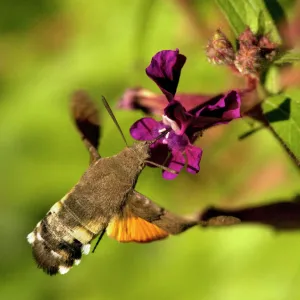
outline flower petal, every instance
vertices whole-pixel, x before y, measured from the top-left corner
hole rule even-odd
[[[185,165],[185,158],[181,151],[173,151],[172,152],[171,156],[169,160],[168,167],[169,168],[179,173],[181,170]],[[178,175],[179,174],[174,174],[167,171],[163,171],[163,178],[166,179],[171,180],[177,177]]]
[[[240,106],[241,108],[241,102],[240,95],[235,91],[231,91],[225,95],[221,95],[213,98],[209,101],[196,112],[194,112],[197,117],[193,121],[192,126],[197,127],[201,129],[205,129],[218,124],[225,124],[229,122],[234,119],[241,117]]]
[[[162,141],[158,141],[156,142],[150,146],[151,151],[151,155],[149,159],[151,161],[156,163],[160,165],[165,165],[167,159],[170,151],[167,144],[164,144],[160,142]],[[149,164],[149,166],[154,166]]]
[[[162,115],[165,107],[167,106],[168,102],[166,98],[163,94],[156,94],[146,89],[137,87],[135,88],[130,88],[126,89],[124,93],[120,99],[117,105],[118,108],[126,110],[140,110],[146,114],[151,114]]]
[[[148,140],[152,140],[156,138],[159,134],[159,130],[162,126],[160,123],[152,118],[142,118],[134,123],[131,127],[130,129],[130,133],[131,135],[134,139],[143,141]]]
[[[164,50],[157,53],[152,59],[150,65],[146,69],[146,73],[158,86],[165,95],[170,102],[173,99],[176,92],[180,76],[181,70],[186,61],[186,57],[184,55],[180,54],[178,49],[174,50],[176,51],[170,50]]]
[[[185,131],[188,126],[191,122],[193,118],[193,116],[189,113],[186,110],[182,105],[181,103],[175,100],[172,100],[165,109],[164,112],[165,116],[172,120],[176,123],[179,128],[180,129],[176,130],[171,125],[172,129],[176,132],[176,134],[180,135],[184,134]]]
[[[213,97],[214,97],[214,95],[208,94],[201,94],[183,93],[177,93],[176,96],[176,100],[182,104],[184,108],[188,111],[197,106],[202,105],[203,105]]]
[[[231,91],[226,95],[224,100],[226,104],[227,109],[223,114],[223,119],[228,119],[226,120],[230,121],[233,119],[240,118],[241,116],[240,108],[241,106],[241,98],[239,94],[235,91]]]
[[[221,94],[215,97],[208,101],[200,108],[198,112],[196,112],[196,116],[220,117],[221,117],[225,114],[232,118],[236,118],[240,117],[240,102],[241,104],[240,96],[237,92],[237,91],[232,90],[226,94]],[[231,112],[228,115],[227,112]]]
[[[190,146],[186,147],[185,151],[187,158],[187,171],[192,174],[195,174],[199,172],[200,168],[200,166],[199,166],[202,155],[203,150],[202,149],[192,145],[188,145]]]
[[[166,135],[165,139],[164,140],[168,145],[169,149],[170,149],[173,151],[179,151],[184,152],[185,148],[189,145],[189,141],[188,136],[184,134],[182,135],[177,135],[174,131],[170,131],[170,133]]]
[[[140,110],[146,114],[160,115],[164,114],[164,109],[168,104],[166,97],[162,94],[153,93],[149,90],[139,87],[129,88],[125,90],[117,105],[118,108],[126,110]],[[197,106],[202,105],[213,97],[213,95],[205,94],[196,94],[180,93],[176,93],[176,100],[182,104],[187,111]]]

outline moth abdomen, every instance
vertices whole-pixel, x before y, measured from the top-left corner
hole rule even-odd
[[[43,269],[48,275],[54,275],[58,273],[63,274],[67,273],[74,264],[79,265],[83,253],[84,254],[88,254],[90,249],[90,242],[94,237],[94,235],[78,222],[74,216],[64,209],[64,207],[60,201],[52,207],[43,220],[38,223],[33,232],[30,233],[27,237],[28,242],[32,245],[33,256],[37,263],[38,267]]]

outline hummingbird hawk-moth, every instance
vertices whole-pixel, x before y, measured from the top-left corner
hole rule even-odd
[[[139,175],[150,157],[150,148],[151,142],[137,142],[111,157],[101,157],[97,151],[100,135],[98,110],[96,106],[82,90],[72,96],[71,106],[72,116],[90,155],[90,165],[77,184],[59,201],[54,204],[43,219],[38,223],[33,231],[26,238],[31,245],[33,254],[38,266],[50,275],[67,273],[73,265],[78,265],[83,254],[89,254],[92,240],[99,236],[98,244],[104,233],[120,242],[131,242],[146,243],[165,238],[170,234],[176,234],[180,233],[196,224],[196,220],[175,215],[156,204],[145,196],[135,190],[135,186]],[[107,108],[123,136],[118,124],[109,107]]]

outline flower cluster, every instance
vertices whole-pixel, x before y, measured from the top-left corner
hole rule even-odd
[[[159,164],[163,164],[178,172],[187,164],[187,171],[193,174],[198,173],[200,168],[199,166],[202,155],[202,149],[193,145],[198,136],[202,134],[202,131],[217,124],[225,124],[232,120],[240,117],[240,95],[235,91],[231,91],[225,94],[222,94],[209,99],[200,98],[198,103],[194,102],[194,108],[187,110],[184,106],[175,96],[182,68],[186,61],[186,57],[179,53],[178,49],[174,51],[170,50],[164,50],[157,53],[152,59],[151,63],[146,69],[147,75],[156,83],[163,93],[167,101],[163,113],[162,120],[158,121],[149,117],[143,118],[134,123],[130,130],[131,136],[137,140],[153,140],[162,135],[151,147],[152,154],[150,159]],[[178,175],[163,170],[163,177],[166,179],[173,179]],[[122,106],[130,106],[128,102]],[[165,131],[165,135],[161,134]]]
[[[237,41],[238,50],[235,52],[232,45],[223,32],[219,28],[208,43],[206,49],[206,54],[210,62],[217,64],[224,64],[230,66],[235,71],[245,76],[249,76],[253,78],[259,78],[259,75],[265,66],[274,59],[278,50],[278,45],[277,45],[271,41],[268,35],[255,35],[248,26],[243,33],[242,31]]]

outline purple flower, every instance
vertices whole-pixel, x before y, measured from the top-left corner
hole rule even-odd
[[[165,95],[169,102],[174,98],[177,88],[180,76],[181,70],[185,63],[186,59],[185,55],[179,54],[178,48],[174,51],[170,50],[164,50],[157,53],[152,59],[150,65],[146,69],[146,73],[158,86]]]
[[[183,167],[187,164],[187,171],[193,174],[198,173],[200,168],[199,166],[202,155],[202,149],[192,145],[202,131],[217,124],[224,124],[229,122],[233,119],[240,117],[240,97],[236,91],[232,91],[224,95],[219,95],[207,101],[201,101],[199,105],[187,111],[183,105],[175,99],[175,95],[177,88],[182,67],[186,60],[185,56],[180,55],[178,49],[174,51],[170,50],[166,50],[156,53],[146,71],[147,75],[155,82],[166,96],[168,103],[164,110],[164,114],[161,121],[157,121],[151,118],[143,118],[134,123],[130,130],[131,136],[137,140],[153,140],[164,132],[167,132],[151,146],[152,153],[151,160],[157,163],[166,165],[179,173]],[[163,177],[166,179],[174,179],[177,175],[163,170]]]
[[[119,101],[117,105],[118,108],[126,110],[140,110],[146,114],[151,115],[162,115],[164,112],[164,108],[168,105],[168,101],[164,95],[151,92],[151,91],[144,88],[138,87],[126,89],[124,93]],[[187,110],[194,108],[196,106],[206,102],[216,95],[209,94],[202,94],[180,93],[176,93],[176,100],[180,102]]]
[[[165,118],[164,121],[157,121],[152,118],[142,118],[133,124],[130,130],[132,137],[137,140],[153,140],[159,136],[163,131],[170,130],[165,136],[160,139],[155,143],[151,145],[152,155],[151,160],[163,165],[166,161],[168,167],[178,172],[185,166],[186,158],[187,158],[187,171],[194,174],[199,172],[199,164],[202,154],[202,149],[199,148],[191,144],[187,135],[179,135],[175,133],[176,128],[176,123]],[[163,177],[166,179],[173,179],[178,175],[163,170]],[[173,127],[175,130],[172,129],[172,125]],[[184,153],[186,157],[185,159]]]

